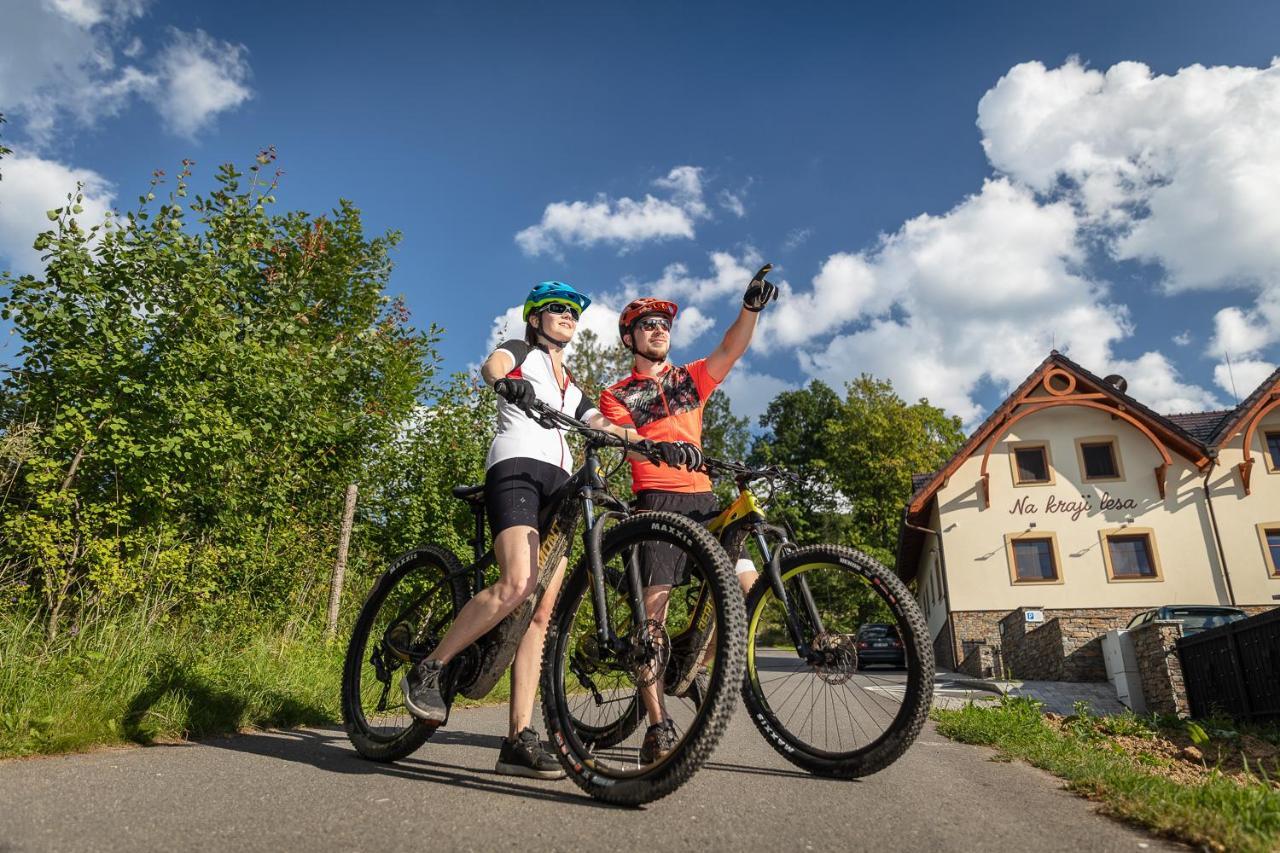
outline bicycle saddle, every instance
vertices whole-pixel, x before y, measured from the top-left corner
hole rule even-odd
[[[466,485],[454,486],[451,491],[454,497],[465,501],[476,503],[483,499],[484,484],[478,484],[476,485]]]

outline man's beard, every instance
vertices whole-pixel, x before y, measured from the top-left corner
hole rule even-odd
[[[658,363],[665,361],[670,349],[670,344],[668,342],[660,347],[650,345],[645,349],[639,350],[639,354],[651,361]]]

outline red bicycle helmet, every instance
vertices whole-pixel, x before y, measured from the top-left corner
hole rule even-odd
[[[648,297],[643,297],[632,301],[621,312],[619,322],[619,334],[621,338],[629,332],[633,324],[645,315],[654,314],[661,314],[666,316],[673,322],[678,311],[678,305],[674,302]]]

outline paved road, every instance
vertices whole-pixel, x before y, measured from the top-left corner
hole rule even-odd
[[[506,717],[502,708],[456,709],[452,723],[411,758],[390,767],[357,759],[340,730],[327,728],[255,734],[186,745],[104,750],[77,756],[0,762],[0,851],[299,850],[523,850],[675,851],[970,850],[995,847],[1046,851],[1175,849],[1095,813],[1091,805],[1061,790],[1056,779],[1023,764],[990,762],[990,751],[948,742],[929,727],[901,761],[874,777],[852,782],[823,781],[795,771],[764,744],[741,709],[712,760],[691,782],[671,796],[638,811],[613,808],[593,802],[569,782],[536,782],[495,776],[491,771]]]

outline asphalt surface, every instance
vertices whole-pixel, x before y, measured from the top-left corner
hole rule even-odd
[[[1034,849],[1038,851],[1122,851],[1180,849],[1096,813],[1092,805],[1062,790],[1058,780],[1025,764],[992,762],[990,750],[948,742],[929,725],[903,759],[880,774],[853,782],[818,779],[792,768],[765,744],[740,707],[713,758],[688,784],[667,798],[635,811],[598,804],[568,781],[544,782],[495,776],[492,770],[505,721],[505,708],[455,709],[451,723],[410,758],[391,766],[359,760],[340,729],[325,728],[251,734],[193,744],[103,750],[81,755],[0,762],[0,851],[305,850],[309,851],[430,850],[752,851]]]

